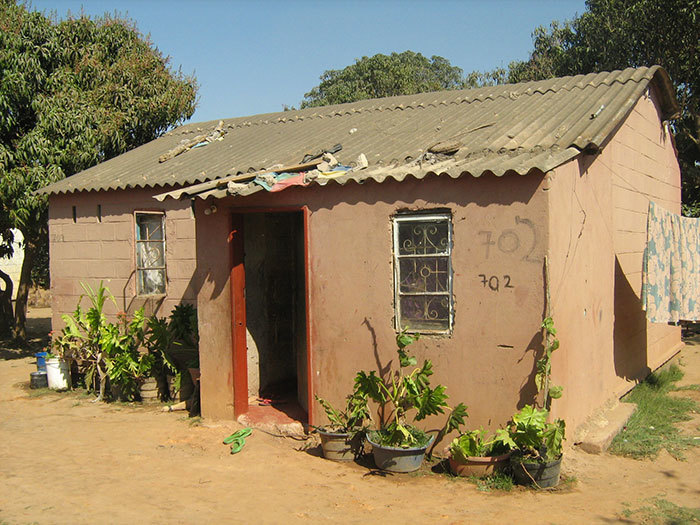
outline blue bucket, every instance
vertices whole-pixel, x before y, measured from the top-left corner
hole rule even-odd
[[[39,353],[35,353],[37,369],[37,371],[44,372],[46,372],[46,360],[47,352],[37,352]]]

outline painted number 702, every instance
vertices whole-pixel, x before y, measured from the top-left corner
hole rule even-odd
[[[481,278],[481,283],[483,284],[484,288],[488,287],[491,291],[498,291],[502,288],[515,288],[511,283],[511,277],[508,275],[502,275],[502,281],[500,277],[496,275],[488,276],[484,274],[477,275]]]

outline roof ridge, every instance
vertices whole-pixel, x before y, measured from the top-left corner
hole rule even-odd
[[[613,71],[584,74],[511,84],[503,84],[465,90],[450,90],[431,92],[437,95],[443,93],[466,93],[478,91],[488,88],[504,88],[498,93],[480,93],[475,96],[458,96],[453,100],[449,100],[439,97],[430,102],[416,100],[412,102],[399,102],[395,104],[385,104],[381,103],[365,107],[349,107],[341,108],[344,104],[337,105],[330,111],[320,111],[309,114],[299,114],[283,117],[284,113],[265,114],[267,118],[254,120],[255,115],[234,118],[233,121],[242,120],[238,123],[224,120],[226,129],[238,129],[244,127],[289,123],[313,119],[330,118],[374,111],[402,111],[406,109],[423,109],[430,107],[457,105],[465,103],[482,102],[488,100],[494,101],[500,99],[515,98],[537,94],[544,95],[548,93],[568,92],[589,87],[597,87],[601,85],[611,86],[615,83],[624,84],[631,82],[639,83],[643,80],[651,81],[655,71],[653,67],[640,67]],[[566,80],[575,79],[583,79],[589,76],[598,76],[605,72],[606,77],[600,78],[597,82],[589,81],[584,83],[580,81],[569,84]],[[533,88],[532,84],[539,84],[553,80],[564,81],[559,84],[559,88],[538,86]],[[625,78],[612,74],[626,70],[643,71],[641,75],[631,75]],[[530,86],[524,90],[507,90],[508,86]],[[419,93],[412,96],[426,95],[430,93]],[[385,101],[386,98],[368,100]],[[355,104],[365,102],[361,100],[349,104]],[[181,134],[189,134],[194,132],[189,130]],[[409,97],[413,95],[403,95],[400,97]],[[333,106],[320,106],[319,108],[328,107]]]

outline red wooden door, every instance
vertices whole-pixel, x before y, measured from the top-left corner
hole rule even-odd
[[[244,218],[242,214],[233,214],[232,229],[230,236],[231,254],[231,270],[230,277],[232,320],[232,341],[234,417],[238,417],[248,411],[248,383],[246,325],[244,246]]]

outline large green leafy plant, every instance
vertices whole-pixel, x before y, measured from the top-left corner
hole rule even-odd
[[[513,416],[510,431],[510,436],[521,457],[529,461],[533,460],[547,462],[555,460],[561,456],[563,441],[565,437],[565,421],[558,419],[551,423],[547,422],[549,411],[526,405],[522,410]]]
[[[359,391],[356,384],[352,393],[346,397],[346,401],[344,409],[337,409],[325,399],[315,396],[316,399],[324,409],[329,424],[318,428],[329,432],[355,434],[363,432],[365,423],[371,419],[368,406],[368,398],[367,394]]]
[[[127,320],[126,314],[120,314],[117,324],[108,321],[104,312],[105,303],[109,300],[116,305],[116,300],[101,281],[95,290],[88,283],[80,283],[86,293],[80,296],[74,314],[62,316],[65,326],[60,334],[53,341],[54,353],[62,357],[76,360],[81,371],[85,376],[86,387],[91,390],[99,383],[98,401],[104,398],[108,379],[120,389],[125,397],[134,396],[136,377],[149,366],[149,359],[143,359],[138,350],[143,341],[145,318],[142,310],[137,311],[131,321]],[[89,299],[91,305],[86,311],[79,305],[85,296]]]
[[[121,398],[136,399],[139,384],[155,372],[167,367],[174,370],[174,366],[163,350],[174,337],[166,325],[164,330],[156,318],[145,318],[143,309],[137,310],[130,319],[125,312],[119,312],[116,323],[108,321],[104,311],[106,302],[110,301],[116,306],[116,299],[101,282],[95,289],[86,283],[80,283],[85,292],[80,298],[74,312],[70,315],[62,315],[65,326],[59,335],[55,336],[52,344],[53,352],[60,357],[75,360],[84,376],[87,390],[98,390],[98,400],[105,399],[107,383],[116,387]],[[80,303],[86,296],[91,304],[87,310],[83,310]]]
[[[517,446],[506,429],[498,429],[493,435],[487,435],[486,431],[482,429],[477,429],[470,431],[466,431],[452,441],[450,448],[450,453],[455,460],[464,462],[470,457],[489,457],[502,455],[507,453]]]
[[[154,360],[152,374],[163,386],[161,393],[162,399],[167,399],[172,395],[169,388],[165,388],[167,375],[174,376],[173,388],[176,393],[180,389],[183,377],[186,377],[187,368],[199,368],[198,349],[199,338],[198,329],[197,310],[192,304],[182,303],[176,305],[168,318],[160,318],[154,315],[149,318],[147,323],[148,327],[145,345]],[[186,362],[178,351],[188,351],[193,350],[198,354],[194,358]]]
[[[385,378],[379,377],[375,371],[368,372],[362,371],[358,372],[355,381],[357,391],[378,403],[384,419],[374,437],[379,440],[380,445],[405,448],[425,446],[430,440],[429,434],[412,424],[423,420],[431,415],[444,414],[446,409],[450,412],[444,426],[439,430],[436,442],[449,433],[462,425],[467,414],[467,407],[461,403],[450,409],[447,401],[446,386],[440,385],[431,388],[430,377],[433,373],[431,360],[425,360],[421,366],[417,366],[417,359],[408,352],[408,346],[419,339],[419,335],[401,331],[396,338],[399,368],[388,372]]]

